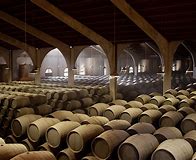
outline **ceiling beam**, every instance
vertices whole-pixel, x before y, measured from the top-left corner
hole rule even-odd
[[[36,58],[35,60],[36,54],[36,48],[26,43],[20,41],[1,32],[0,33],[0,40],[5,42],[11,45],[21,49],[27,52],[31,58],[33,62],[34,66],[36,63]]]
[[[113,47],[113,44],[109,41],[97,33],[80,22],[70,16],[52,4],[45,0],[31,0],[32,2],[41,8],[55,17],[64,23],[80,33],[94,42],[102,46],[102,47],[109,48]]]
[[[28,24],[2,11],[0,11],[0,19],[1,19],[6,22],[26,32],[47,43],[51,45],[60,49],[61,48],[69,48],[69,46],[61,41],[47,34]]]
[[[166,38],[157,31],[150,23],[146,20],[136,11],[125,1],[127,0],[111,0],[112,3],[118,8],[132,21],[142,30],[153,40],[157,43],[157,45],[163,44],[167,44],[168,43]]]
[[[26,43],[20,41],[1,32],[0,33],[0,40],[1,40],[7,43],[23,50],[27,52],[31,52],[32,51],[36,52],[36,48]]]

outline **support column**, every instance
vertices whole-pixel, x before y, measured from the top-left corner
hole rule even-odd
[[[14,51],[10,50],[9,57],[9,68],[7,68],[7,77],[6,78],[8,83],[10,84],[12,82],[12,78],[13,66],[13,52]]]
[[[68,85],[69,87],[73,87],[74,85],[74,71],[72,67],[68,67]]]
[[[37,68],[35,71],[35,84],[38,85],[41,83],[40,69],[41,68]]]
[[[109,62],[110,62],[110,73],[109,86],[110,94],[112,97],[114,101],[116,99],[117,91],[117,76],[116,78],[117,74],[117,45],[115,45],[111,48],[110,49],[110,54],[107,55],[113,55],[108,58],[111,58]]]
[[[38,85],[41,83],[41,75],[40,71],[41,67],[40,55],[40,51],[39,53],[37,48],[35,53],[36,57],[36,63],[34,69],[35,67],[35,78],[34,82],[37,86]]]
[[[138,74],[138,64],[139,63],[135,62],[133,67],[135,68],[133,68],[134,76],[137,76]]]
[[[109,81],[110,94],[112,97],[114,101],[116,99],[117,89],[117,77],[116,76],[112,76],[111,74]]]
[[[172,75],[172,71],[173,57],[177,49],[181,42],[179,41],[174,41],[170,42],[165,45],[159,46],[161,54],[163,55],[164,65],[165,67],[163,81],[163,93],[169,89],[171,89],[172,85],[171,87]]]
[[[164,57],[164,61],[165,67],[164,71],[163,84],[163,93],[172,87],[171,85],[172,77],[172,70],[173,56],[171,55],[167,55],[165,56]]]
[[[68,85],[69,87],[73,87],[74,85],[74,69],[73,71],[75,64],[74,55],[75,51],[74,53],[74,48],[71,48],[70,61],[69,65],[68,66]]]

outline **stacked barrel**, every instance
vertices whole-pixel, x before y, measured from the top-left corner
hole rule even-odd
[[[40,154],[44,154],[49,152],[51,159],[55,159],[62,160],[66,159],[71,160],[93,160],[106,159],[113,160],[144,159],[160,160],[164,159],[187,160],[194,159],[195,146],[196,142],[196,107],[196,92],[188,90],[177,90],[171,89],[162,94],[155,92],[148,95],[144,94],[137,96],[134,100],[128,101],[121,99],[117,99],[113,101],[93,103],[86,101],[81,104],[85,105],[85,114],[76,112],[76,109],[68,111],[68,108],[59,108],[50,112],[42,114],[28,114],[17,117],[13,119],[10,128],[12,133],[5,138],[5,142],[13,144],[22,143],[30,153],[23,152],[14,156],[13,159],[28,156]],[[93,97],[88,94],[96,95],[89,88],[75,91],[77,98],[80,94],[80,102],[85,98]],[[105,91],[93,91],[97,94],[104,95]],[[75,102],[74,106],[78,105]],[[78,94],[79,91],[83,92]]]

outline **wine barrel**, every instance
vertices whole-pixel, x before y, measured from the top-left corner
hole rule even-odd
[[[99,125],[92,124],[88,124],[86,125],[82,125],[71,131],[67,136],[67,144],[71,149],[73,151],[77,153],[83,150],[84,146],[86,147],[87,145],[87,143],[91,142],[94,138],[103,132],[105,130]]]
[[[128,108],[141,108],[141,107],[143,104],[141,102],[137,101],[133,100],[135,101],[130,101],[123,107]]]
[[[142,122],[153,123],[157,121],[161,116],[163,114],[158,110],[147,110],[143,112],[140,116],[139,121]]]
[[[100,159],[107,159],[112,153],[114,149],[118,147],[125,139],[129,137],[129,134],[126,132],[122,130],[109,130],[104,132],[95,138],[92,143],[92,151],[95,156]]]
[[[163,104],[166,105],[170,105],[175,106],[179,104],[177,103],[181,102],[176,98],[167,98],[164,102]]]
[[[55,118],[51,118],[43,117],[45,118],[41,118],[29,124],[29,126],[27,130],[27,134],[29,139],[33,142],[36,142],[40,140],[40,138],[44,136],[47,129],[51,126],[55,124],[61,122],[57,119]]]
[[[154,104],[150,103],[145,103],[147,104],[142,105],[140,109],[143,111],[150,110],[155,109],[153,110],[158,110],[158,106]]]
[[[160,119],[159,123],[160,127],[170,127],[175,126],[183,119],[183,115],[179,112],[175,111],[168,111],[170,112],[166,112]]]
[[[32,105],[30,103],[30,102],[29,98],[24,96],[17,96],[13,98],[11,103],[11,107],[14,108],[20,108]]]
[[[83,160],[99,160],[99,159],[93,156],[86,156],[81,159]]]
[[[188,97],[184,95],[179,95],[175,97],[180,100],[180,101],[184,99],[188,99]]]
[[[104,116],[110,120],[112,120],[118,118],[123,111],[127,109],[123,106],[119,105],[113,105],[109,107],[108,107],[103,114],[103,116]]]
[[[26,115],[24,115],[13,120],[11,124],[11,128],[13,135],[17,137],[21,137],[22,135],[26,134],[27,129],[30,123],[41,118],[41,116],[40,115],[28,114]]]
[[[76,113],[74,114],[77,118],[78,116],[78,118],[81,124],[81,122],[88,119],[89,117],[89,116],[85,114]]]
[[[81,158],[80,153],[78,153],[78,154],[73,152],[70,148],[66,148],[66,149],[60,151],[57,156],[57,160],[77,160]]]
[[[195,104],[194,100],[190,99],[184,99],[180,101],[178,108],[187,107],[191,107]]]
[[[81,122],[81,124],[97,124],[102,126],[109,122],[109,121],[106,117],[100,116],[93,116],[91,117],[90,117],[87,119]]]
[[[76,109],[71,112],[75,114],[76,113],[82,114],[86,114],[88,112],[88,108],[83,108],[85,109]]]
[[[47,104],[41,104],[43,105],[36,106],[34,107],[35,113],[43,116],[50,114],[52,111],[52,106]]]
[[[17,109],[14,114],[14,115],[16,118],[27,114],[34,114],[35,112],[33,108],[26,107],[22,107],[24,108]]]
[[[175,96],[171,94],[167,93],[162,95],[166,98],[175,98]]]
[[[155,137],[156,136],[154,136],[150,134],[142,134],[138,135],[134,135],[128,138],[119,146],[118,153],[119,160],[127,160],[131,159],[136,160],[143,160],[148,159],[152,152],[158,147],[159,143]]]
[[[100,102],[103,103],[108,103],[112,101],[112,96],[108,94],[104,94],[106,95],[102,95],[100,98]]]
[[[108,104],[111,105],[119,105],[124,106],[128,103],[127,102],[126,100],[119,99],[115,99],[117,100],[114,100]]]
[[[193,108],[187,107],[183,107],[179,109],[178,112],[182,113],[182,114],[184,117],[192,113],[195,113],[195,110]]]
[[[149,94],[151,97],[157,96],[161,96],[161,93],[157,92],[153,92]]]
[[[83,98],[80,100],[82,105],[82,107],[84,107],[85,108],[90,106],[93,105],[93,99],[90,97],[86,97],[84,98]]]
[[[18,155],[11,159],[9,160],[23,160],[21,159],[26,160],[56,160],[55,156],[50,152],[48,151],[32,151],[24,153]]]
[[[157,148],[153,153],[151,159],[152,160],[158,160],[162,159],[173,160],[190,160],[193,154],[193,150],[191,146],[186,140],[182,139],[168,139],[170,140],[166,140],[160,144]]]
[[[77,99],[77,94],[74,90],[70,90],[66,92],[67,95],[67,99],[70,100]]]
[[[195,151],[194,155],[193,155],[191,160],[196,160],[196,153]]]
[[[10,106],[13,98],[17,96],[13,95],[8,95],[4,101],[3,104],[5,106]]]
[[[81,125],[77,122],[69,121],[62,121],[64,122],[60,122],[48,128],[45,137],[46,135],[46,140],[49,146],[53,148],[57,148],[58,147],[62,144],[64,143],[65,144],[67,134],[72,130],[80,126]]]
[[[152,97],[149,103],[156,104],[154,105],[160,106],[164,103],[162,102],[166,102],[164,101],[166,100],[164,96],[156,96]]]
[[[174,127],[163,127],[159,128],[159,129],[155,131],[154,135],[157,139],[159,142],[160,143],[168,139],[171,139],[182,138],[182,134],[180,130],[178,128]]]
[[[80,89],[76,91],[77,94],[77,98],[78,97],[81,99],[89,96],[89,93],[87,89]]]
[[[176,111],[176,108],[174,106],[170,105],[162,105],[159,109],[159,110],[162,114],[166,114],[164,113],[171,111]]]
[[[140,123],[137,123],[128,128],[127,131],[130,135],[139,134],[149,133],[152,134],[154,133],[156,129],[155,128],[152,124],[143,122],[138,122]]]
[[[38,144],[30,141],[28,138],[25,139],[20,142],[24,145],[26,146],[24,147],[26,147],[28,151],[34,151],[36,148]]]
[[[45,95],[41,94],[31,94],[29,97],[31,105],[34,106],[43,104],[47,103],[47,97]]]
[[[71,111],[75,109],[77,109],[81,108],[82,105],[80,101],[78,100],[69,100],[71,101],[67,101],[66,104],[66,110]]]
[[[195,153],[196,151],[196,130],[192,130],[188,132],[184,135],[184,139],[188,141],[191,145]]]
[[[66,120],[64,119],[68,119],[66,118],[73,115],[73,113],[72,112],[63,110],[59,110],[61,111],[56,111],[52,113],[49,115],[48,116],[48,117],[55,118],[59,119],[61,121]]]
[[[97,103],[93,105],[89,108],[89,113],[88,111],[89,116],[98,116],[103,115],[103,112],[110,106],[108,104],[102,103]]]
[[[137,118],[138,118],[138,117],[142,112],[143,111],[139,108],[129,108],[127,109],[121,113],[120,118],[120,119],[128,121],[130,123],[132,123],[133,120]]]
[[[9,160],[15,156],[22,153],[27,152],[27,148],[22,144],[17,143],[15,144],[1,144],[0,147],[0,158],[3,160]]]
[[[181,125],[181,129],[183,133],[186,133],[192,130],[196,130],[196,113],[193,113],[188,115],[182,120]]]
[[[174,89],[168,89],[165,93],[165,94],[168,93],[173,95],[176,96],[178,92]]]
[[[184,95],[188,97],[189,97],[189,92],[186,90],[179,90],[177,94],[178,95]]]
[[[53,153],[54,151],[54,149],[49,146],[47,142],[44,143],[38,146],[36,150],[41,151],[49,151]]]
[[[145,94],[140,94],[142,95],[137,96],[135,100],[141,102],[143,104],[148,103],[151,99],[151,97],[150,96]]]
[[[5,142],[7,144],[17,143],[17,141],[16,137],[15,137],[12,135],[8,135],[7,137],[6,135]]]
[[[131,125],[128,121],[125,120],[121,120],[117,119],[119,120],[114,120],[110,121],[104,125],[104,129],[107,130],[115,129],[120,130],[124,130],[128,129]]]

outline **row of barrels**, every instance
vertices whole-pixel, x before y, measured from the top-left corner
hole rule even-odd
[[[108,84],[109,80],[109,75],[96,76],[84,75],[75,75],[74,78],[74,83],[77,85],[104,85]],[[50,77],[44,78],[42,79],[42,83],[57,84],[59,84],[64,85],[68,83],[67,79],[69,78],[67,77],[56,77],[52,76],[54,77]]]
[[[39,118],[31,123],[29,121],[30,115],[17,118],[21,121],[13,121],[13,132],[16,136],[17,133],[23,133],[26,128],[27,131],[28,139],[21,141],[27,146],[28,150],[32,150],[33,146],[45,136],[46,143],[40,146],[40,150],[48,150],[54,153],[58,159],[79,159],[78,157],[88,153],[92,156],[93,155],[99,159],[106,159],[110,157],[110,159],[115,159],[119,156],[119,159],[125,159],[130,158],[130,151],[135,159],[141,159],[138,157],[143,157],[143,159],[147,159],[152,153],[156,149],[157,152],[161,151],[154,159],[158,159],[162,154],[163,158],[170,152],[169,160],[174,156],[176,160],[180,160],[175,157],[182,157],[177,155],[179,151],[188,150],[185,157],[181,159],[186,160],[190,159],[193,154],[193,151],[196,140],[195,138],[196,132],[193,130],[184,135],[184,140],[180,130],[174,127],[162,127],[156,130],[152,124],[143,122],[136,123],[132,126],[128,121],[118,119],[110,121],[103,117],[97,117],[96,121],[92,121],[88,120],[95,117],[88,117],[85,115],[76,115],[79,116],[78,122],[73,120],[71,112],[65,111],[59,111],[50,115],[57,118],[41,118],[36,115],[32,115],[32,117]],[[57,153],[55,151],[59,146],[68,147]],[[67,119],[72,119],[72,121],[60,121],[63,117]],[[169,139],[174,139],[165,145],[161,144],[164,143]],[[118,149],[118,156],[116,156],[115,148]],[[174,146],[170,148],[166,145]],[[65,116],[61,116],[63,112]],[[99,122],[99,125],[94,123]],[[27,126],[27,122],[30,124]],[[58,119],[57,117],[62,117]]]

